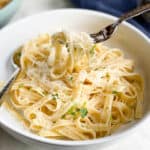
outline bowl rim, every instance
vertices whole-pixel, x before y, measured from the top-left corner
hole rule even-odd
[[[4,123],[0,118],[0,125],[1,127],[9,129],[10,131],[15,133],[26,138],[40,143],[47,144],[57,145],[68,146],[83,146],[87,145],[104,143],[108,141],[112,141],[114,139],[118,139],[124,135],[128,134],[132,132],[140,126],[144,124],[144,123],[150,116],[149,114],[146,114],[142,119],[125,131],[124,131],[121,133],[117,133],[116,135],[112,134],[111,136],[106,136],[106,137],[89,140],[79,141],[60,140],[50,139],[38,136],[39,135],[29,135],[29,133],[25,133],[17,130],[16,128],[11,128],[8,124]],[[72,12],[84,14],[85,13],[92,14],[96,16],[101,16],[115,20],[118,18],[116,17],[111,15],[103,12],[93,10],[76,8],[65,8],[61,9],[58,9],[46,11],[26,17],[25,18],[10,24],[1,29],[0,33],[4,30],[6,30],[10,28],[12,28],[18,24],[23,24],[21,23],[27,22],[31,20],[31,18],[38,17],[48,14],[55,13]],[[143,39],[144,40],[150,44],[150,39],[142,32],[134,26],[129,23],[125,21],[122,24],[134,31],[138,33],[138,36],[141,36]]]

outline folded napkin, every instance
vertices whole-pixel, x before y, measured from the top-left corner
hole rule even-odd
[[[119,16],[124,13],[129,11],[137,7],[139,4],[141,0],[72,0],[73,2],[77,7],[91,9],[102,11],[118,17]],[[140,16],[128,21],[139,29],[149,37],[150,37],[150,20],[148,20],[142,19],[144,18]]]

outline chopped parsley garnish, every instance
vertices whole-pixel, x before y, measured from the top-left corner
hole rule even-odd
[[[25,85],[22,83],[18,85],[18,88],[21,88]]]
[[[16,54],[15,56],[14,54],[14,60],[16,64],[19,64],[21,55],[21,52],[19,48],[18,51]]]
[[[89,50],[91,51],[89,51],[92,56],[94,53],[95,47],[96,49],[96,44]]]
[[[75,111],[71,111],[70,114],[74,116],[76,115],[76,112]]]
[[[68,46],[67,48],[67,52],[69,53],[70,52],[70,48]]]
[[[119,92],[114,90],[113,92],[112,90],[112,94],[119,94]]]
[[[75,115],[76,113],[76,109],[77,107],[75,103],[68,111],[68,114]]]
[[[78,108],[75,110],[78,112],[80,112],[80,109]]]
[[[94,70],[96,71],[100,68],[96,68]]]
[[[111,114],[110,119],[111,123],[112,122],[112,118],[113,119]]]
[[[74,117],[78,117],[76,116],[81,115],[82,119],[83,118],[87,115],[88,112],[86,108],[85,107],[79,108],[78,109],[77,104],[74,105],[69,109],[67,113],[74,116]]]
[[[57,100],[59,97],[58,93],[54,94],[52,94],[52,96],[53,100]]]
[[[87,114],[88,112],[86,108],[81,108],[80,110],[80,114],[83,119]]]
[[[67,49],[68,54],[70,51],[69,43],[67,41],[65,45]]]
[[[73,79],[73,77],[71,76],[67,79],[70,81],[74,80]]]
[[[70,47],[69,46],[68,42],[67,44],[66,42],[66,48]]]
[[[18,52],[17,54],[17,58],[18,56],[20,59],[21,55],[21,52]]]
[[[65,114],[61,116],[62,119],[66,118],[65,117]]]
[[[106,77],[109,78],[110,77],[109,73],[106,73]]]

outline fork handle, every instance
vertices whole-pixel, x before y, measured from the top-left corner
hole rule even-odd
[[[120,17],[117,22],[119,24],[123,21],[130,19],[144,13],[150,11],[150,3],[147,4],[142,6],[141,6],[129,12],[124,14],[125,15],[120,16]]]
[[[10,78],[6,83],[2,89],[1,88],[0,95],[0,102],[1,100],[1,99],[6,92],[10,86],[10,85],[16,78],[20,71],[20,68],[17,68]]]

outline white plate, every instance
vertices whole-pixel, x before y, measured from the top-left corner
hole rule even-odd
[[[52,140],[40,137],[30,132],[26,129],[23,126],[6,108],[2,107],[0,109],[0,124],[4,129],[15,137],[25,142],[30,144],[35,143],[39,146],[44,147],[59,148],[59,146],[64,145],[66,149],[71,147],[69,146],[77,146],[73,148],[78,148],[82,145],[83,146],[88,145],[97,146],[96,144],[102,144],[109,141],[116,139],[125,133],[131,133],[132,129],[136,127],[140,126],[144,123],[146,119],[150,119],[148,112],[150,104],[149,99],[149,94],[148,90],[150,86],[150,79],[149,81],[150,73],[150,65],[149,61],[150,51],[150,40],[143,34],[138,30],[132,26],[127,23],[123,23],[118,30],[111,40],[104,43],[112,47],[120,48],[128,55],[126,56],[134,59],[136,63],[137,69],[143,76],[145,80],[145,86],[144,115],[142,119],[138,121],[133,122],[126,125],[120,129],[112,135],[104,138],[92,140],[82,141],[68,141]],[[84,31],[90,33],[97,32],[101,28],[108,24],[113,22],[116,18],[106,14],[93,11],[77,9],[64,9],[60,10],[51,11],[32,16],[25,19],[17,22],[4,28],[0,32],[0,69],[1,71],[0,76],[0,80],[7,80],[12,72],[12,68],[10,62],[10,56],[15,49],[27,41],[35,37],[41,33],[47,32],[52,33],[64,29],[76,31]]]

